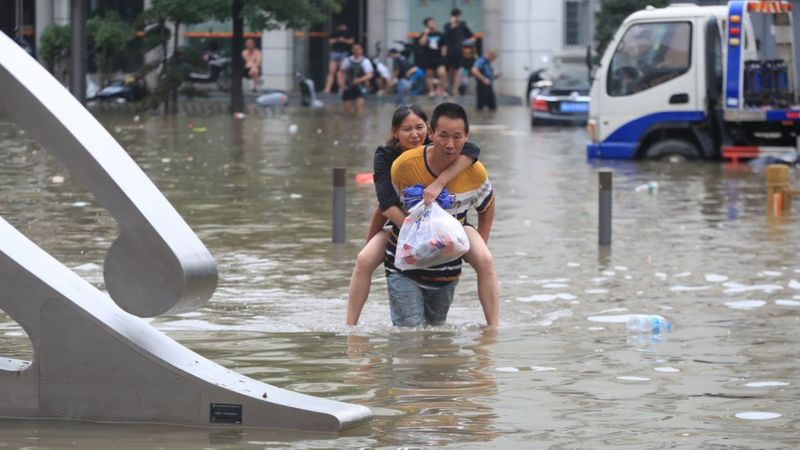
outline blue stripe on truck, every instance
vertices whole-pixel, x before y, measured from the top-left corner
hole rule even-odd
[[[640,117],[625,124],[620,127],[600,144],[591,143],[587,144],[587,158],[631,159],[635,157],[635,152],[642,135],[654,124],[666,122],[697,122],[705,120],[706,116],[703,111],[675,111],[655,113]]]

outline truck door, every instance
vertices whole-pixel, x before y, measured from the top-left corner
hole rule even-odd
[[[662,126],[666,123],[677,124],[702,120],[704,116],[702,102],[704,98],[697,67],[699,44],[695,44],[697,31],[690,20],[632,23],[624,33],[606,66],[605,89],[600,89],[599,100],[602,106],[598,122],[598,131],[602,140],[599,146],[599,156],[606,158],[634,158],[644,133],[653,126]]]

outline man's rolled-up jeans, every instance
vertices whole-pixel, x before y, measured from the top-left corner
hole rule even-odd
[[[397,94],[395,100],[395,105],[405,105],[405,98],[408,94],[412,86],[412,82],[407,79],[400,79],[397,81],[396,88]]]
[[[393,325],[403,327],[416,327],[424,325],[438,325],[444,323],[453,300],[454,292],[458,282],[454,281],[442,287],[435,289],[422,288],[410,278],[399,273],[388,273],[387,282],[391,317]]]

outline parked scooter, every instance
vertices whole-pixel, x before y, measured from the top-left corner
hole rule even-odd
[[[145,96],[146,90],[143,79],[137,79],[132,76],[128,76],[123,80],[112,80],[104,87],[88,98],[87,101],[93,101],[97,100],[106,101],[113,101],[122,102],[139,100]]]
[[[526,104],[530,104],[530,99],[538,94],[548,87],[552,86],[552,81],[545,67],[534,71],[529,76],[526,91]]]
[[[304,106],[309,106],[312,108],[320,108],[324,106],[323,102],[317,99],[314,81],[304,75],[300,72],[296,72],[296,78],[299,84],[301,95],[301,104]]]
[[[225,91],[229,91],[232,83],[231,76],[231,58],[222,55],[215,51],[206,51],[203,55],[203,59],[207,66],[207,70],[202,72],[190,72],[185,79],[190,82],[195,83],[216,83],[216,87],[220,90]]]

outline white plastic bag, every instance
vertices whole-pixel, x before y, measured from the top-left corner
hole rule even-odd
[[[395,257],[395,266],[400,270],[422,269],[432,267],[462,257],[469,249],[469,242],[462,224],[443,209],[435,202],[429,205],[424,205],[421,201],[409,210],[409,214],[405,219],[399,233]]]

